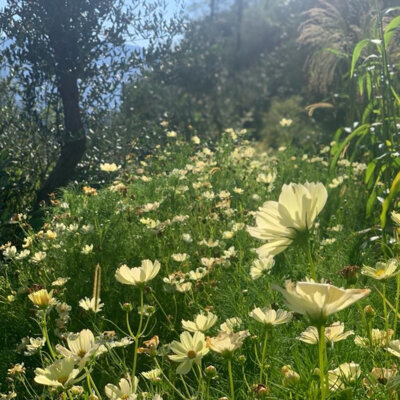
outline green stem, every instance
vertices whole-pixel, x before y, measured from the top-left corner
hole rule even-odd
[[[400,291],[400,276],[399,273],[396,277],[396,296],[395,313],[393,330],[394,330],[393,336],[394,338],[396,337],[398,318],[399,305]]]
[[[180,375],[181,380],[183,384],[185,390],[189,400],[190,399],[192,398],[192,397],[187,386],[185,381],[182,375]]]
[[[383,306],[383,310],[385,327],[386,337],[386,346],[388,346],[389,338],[389,325],[387,309],[386,300],[386,282],[382,282],[382,288]]]
[[[325,328],[324,324],[321,324],[319,328],[319,360],[320,378],[320,382],[321,400],[326,400],[325,373],[324,357],[325,351]]]
[[[234,400],[235,396],[234,395],[234,385],[232,371],[232,362],[230,358],[228,361],[228,370],[230,386],[231,398],[230,400]]]
[[[43,318],[42,325],[42,333],[46,340],[47,346],[51,355],[54,361],[56,358],[56,356],[51,344],[51,341],[50,343],[47,327],[47,322],[46,315],[47,317],[46,313]]]
[[[139,343],[139,339],[141,335],[142,326],[143,322],[143,315],[144,297],[143,288],[140,288],[140,313],[139,324],[136,336],[135,337],[134,358],[133,362],[132,375],[133,379],[135,377],[137,364],[137,351]]]
[[[185,396],[178,390],[168,378],[165,374],[161,367],[156,358],[154,358],[154,360],[158,369],[160,370],[163,376],[166,381],[171,387],[182,399],[186,400]]]
[[[265,329],[263,346],[262,351],[261,361],[260,364],[260,368],[259,383],[263,383],[263,379],[265,362],[267,348],[268,334],[268,328],[266,327]]]
[[[316,282],[317,282],[317,278],[314,261],[313,260],[311,250],[311,244],[309,239],[307,239],[307,255],[310,266],[311,274],[311,278]]]
[[[101,394],[100,393],[91,375],[89,370],[85,366],[85,370],[87,374],[88,384],[90,381],[90,385],[94,390],[96,394],[99,399],[100,400],[102,400]]]

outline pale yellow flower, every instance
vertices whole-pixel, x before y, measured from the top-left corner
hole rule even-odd
[[[389,346],[386,350],[395,356],[400,358],[400,340],[392,340],[391,342],[390,340]]]
[[[360,365],[353,362],[349,363],[343,363],[337,368],[333,370],[328,370],[328,375],[329,387],[331,391],[341,390],[345,389],[347,384],[352,383],[358,380],[361,375],[361,370]]]
[[[282,118],[279,123],[283,127],[289,127],[291,126],[293,122],[292,119],[290,119]]]
[[[129,375],[127,379],[124,378],[120,379],[118,387],[112,384],[107,384],[104,389],[107,397],[112,400],[137,400],[136,390],[137,392],[138,378],[134,377],[132,381]]]
[[[250,268],[250,275],[253,280],[255,280],[261,278],[264,274],[269,273],[275,264],[275,261],[272,255],[267,257],[261,257],[253,261],[253,262]]]
[[[191,332],[195,332],[197,331],[204,332],[208,330],[213,326],[214,326],[217,321],[217,316],[214,314],[210,312],[209,311],[206,315],[202,313],[196,315],[194,321],[182,320],[182,326],[184,330]]]
[[[394,276],[398,274],[400,271],[398,271],[398,261],[395,259],[390,259],[386,262],[377,262],[374,268],[368,266],[364,266],[361,271],[361,275],[362,274],[377,280],[385,280]]]
[[[242,346],[245,339],[249,336],[249,332],[247,331],[241,331],[236,333],[234,332],[227,333],[229,332],[222,331],[215,337],[207,338],[207,346],[213,351],[219,353],[224,357],[229,357],[238,349]]]
[[[392,211],[391,216],[391,218],[396,225],[399,226],[400,226],[400,213],[398,212]]]
[[[325,336],[326,342],[335,343],[345,339],[351,335],[354,335],[354,331],[352,330],[344,332],[344,324],[339,322],[334,322],[332,325],[325,328]],[[313,326],[309,326],[304,332],[303,331],[297,339],[305,343],[310,344],[317,344],[319,340],[319,334],[317,328]]]
[[[78,362],[81,369],[93,356],[102,354],[102,353],[106,352],[106,348],[95,342],[94,334],[89,329],[85,329],[75,334],[69,334],[67,337],[67,348],[59,344],[56,345],[56,350],[65,357],[74,359],[77,364]]]
[[[206,347],[205,337],[203,333],[199,331],[196,331],[193,336],[188,332],[183,332],[180,336],[180,341],[173,341],[170,345],[170,350],[176,354],[168,356],[172,361],[180,363],[177,369],[177,374],[184,374],[188,373],[191,369],[193,364],[194,363],[199,365],[201,360],[210,350]]]
[[[256,214],[256,226],[247,228],[250,235],[267,243],[257,249],[259,256],[265,257],[278,254],[285,250],[293,241],[298,233],[308,231],[312,226],[317,216],[323,208],[327,199],[327,192],[322,183],[312,183],[306,182],[304,185],[292,183],[288,185],[283,185],[281,193],[278,202],[274,201],[266,201]]]
[[[279,309],[276,311],[267,307],[261,308],[263,309],[257,307],[250,312],[249,316],[254,319],[258,322],[267,326],[273,326],[282,324],[290,322],[293,316],[293,314],[289,312]]]
[[[79,301],[79,306],[85,310],[87,311],[91,311],[95,313],[97,313],[101,311],[104,304],[102,303],[100,298],[91,298],[85,297]]]
[[[102,163],[104,164],[100,164],[100,170],[106,172],[114,172],[120,169],[121,168],[120,164],[118,167],[115,163]]]
[[[142,375],[144,378],[153,382],[158,382],[162,379],[160,377],[162,373],[161,369],[157,368],[151,370],[146,372],[142,372]]]
[[[330,315],[342,310],[346,308],[370,293],[370,289],[343,289],[329,284],[310,282],[300,282],[294,283],[287,280],[285,289],[274,285],[274,288],[283,294],[289,308],[293,311],[308,316],[312,322],[317,323],[325,322]]]
[[[394,332],[392,329],[389,329],[387,333],[385,330],[373,329],[371,330],[372,346],[373,347],[386,347],[388,342],[390,341],[392,336],[393,336]],[[366,337],[362,337],[357,335],[354,340],[355,344],[361,347],[368,347],[370,344],[370,340]]]
[[[373,368],[369,376],[363,379],[363,385],[368,389],[367,397],[375,399],[375,393],[382,393],[382,386],[390,386],[393,380],[397,378],[398,374],[397,366],[396,368],[395,364],[391,369],[383,368]],[[393,388],[389,388],[389,393],[392,395],[396,394],[396,386],[391,387]]]
[[[45,369],[39,368],[35,368],[35,382],[39,384],[48,386],[64,388],[72,385],[76,382],[76,378],[80,371],[78,368],[75,368],[75,362],[73,358],[63,358],[56,361]]]
[[[241,318],[237,317],[233,317],[225,320],[225,322],[220,325],[220,330],[229,333],[233,332],[240,328],[240,326],[242,323],[242,322]]]
[[[143,260],[140,267],[130,268],[125,264],[118,268],[115,274],[115,277],[117,281],[123,284],[130,285],[136,285],[143,284],[155,278],[158,273],[160,269],[160,263],[155,259],[154,263],[150,260]]]
[[[41,308],[46,308],[53,303],[53,291],[52,289],[49,293],[46,289],[40,289],[42,290],[35,291],[28,295],[29,299],[37,306]]]

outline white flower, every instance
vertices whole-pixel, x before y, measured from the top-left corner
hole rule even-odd
[[[36,375],[34,379],[36,383],[48,386],[64,388],[70,386],[75,383],[77,375],[79,374],[80,370],[75,368],[75,362],[73,358],[63,358],[56,361],[45,369],[39,368],[35,368],[35,375]]]
[[[391,217],[391,218],[396,225],[399,226],[400,226],[400,213],[393,211],[392,210]]]
[[[159,382],[160,380],[160,376],[162,373],[161,369],[157,368],[151,370],[146,372],[142,372],[142,376],[146,379],[147,379],[153,382]]]
[[[114,172],[120,169],[121,168],[120,164],[118,167],[115,163],[102,163],[104,164],[100,164],[100,170],[106,172]]]
[[[288,185],[283,185],[281,193],[278,202],[274,201],[266,201],[256,214],[256,226],[247,228],[250,235],[261,240],[267,241],[267,243],[257,249],[258,254],[263,257],[278,254],[286,249],[293,241],[298,233],[308,231],[312,226],[316,217],[322,211],[327,199],[327,192],[323,184],[306,182],[304,185],[292,183]]]
[[[202,332],[196,331],[193,336],[188,332],[183,332],[180,336],[180,342],[174,340],[170,345],[170,350],[176,354],[168,356],[172,361],[180,363],[177,369],[177,374],[186,374],[191,370],[193,363],[200,364],[201,359],[210,351],[206,346],[205,337]]]
[[[293,316],[292,313],[285,311],[280,309],[276,311],[267,307],[261,308],[263,309],[257,307],[250,312],[249,316],[254,319],[258,322],[267,326],[272,326],[290,322]]]
[[[200,280],[207,275],[208,272],[207,269],[206,269],[202,267],[198,267],[195,271],[192,270],[188,272],[188,279],[193,280],[191,281],[196,281]]]
[[[22,260],[26,258],[30,255],[30,250],[27,249],[23,250],[14,257],[18,260]]]
[[[46,258],[46,252],[40,251],[38,252],[36,252],[31,259],[32,262],[34,263],[38,263],[42,261]]]
[[[70,278],[68,277],[62,278],[64,277],[60,277],[58,278],[50,284],[52,285],[50,286],[63,286],[67,283]]]
[[[175,131],[168,131],[166,135],[168,138],[173,138],[177,137],[177,132]]]
[[[400,272],[397,271],[398,265],[398,261],[395,259],[390,259],[386,262],[377,262],[374,268],[368,266],[364,266],[361,271],[361,275],[362,274],[377,280],[385,280],[392,277],[396,275]]]
[[[370,289],[343,289],[329,284],[310,282],[300,282],[294,283],[287,280],[285,290],[275,285],[273,287],[283,294],[289,308],[293,311],[308,316],[312,322],[320,323],[325,322],[328,317],[332,314],[342,310],[357,301],[370,294]]]
[[[360,365],[353,362],[349,363],[343,363],[337,368],[333,370],[328,371],[328,375],[329,387],[331,391],[342,390],[346,388],[346,384],[354,382],[359,378],[361,374],[361,370]]]
[[[123,378],[119,381],[119,387],[112,384],[107,384],[104,389],[107,397],[112,400],[136,400],[137,398],[136,392],[138,383],[138,378],[134,376],[133,381],[128,375],[127,379]]]
[[[193,240],[190,234],[188,233],[183,233],[182,236],[183,241],[188,242],[186,243],[191,243]]]
[[[182,326],[184,330],[191,332],[195,332],[197,331],[204,332],[208,330],[213,326],[214,326],[217,320],[217,316],[210,312],[209,312],[205,315],[202,313],[198,314],[193,321],[182,320]]]
[[[96,298],[92,298],[84,297],[86,298],[80,300],[79,302],[79,306],[85,310],[88,311],[92,311],[95,313],[99,313],[104,305],[99,297],[97,300]]]
[[[29,344],[26,345],[26,349],[27,351],[23,354],[28,355],[32,355],[35,353],[45,345],[46,341],[47,340],[43,337],[38,337],[40,338],[29,338]]]
[[[241,331],[236,333],[232,332],[229,333],[224,331],[220,332],[216,337],[207,338],[207,345],[211,350],[220,354],[225,357],[229,357],[232,353],[243,345],[243,341],[249,336],[249,332],[247,331]]]
[[[8,248],[7,246],[3,252],[3,255],[5,259],[9,259],[10,260],[16,257],[17,253],[17,248],[14,246],[9,246]]]
[[[220,330],[229,333],[234,332],[235,330],[239,328],[242,323],[242,322],[241,318],[237,317],[234,317],[226,319],[226,321],[220,325]]]
[[[123,284],[132,285],[137,285],[145,283],[155,278],[158,273],[160,269],[160,263],[155,259],[154,263],[150,260],[143,260],[140,267],[130,268],[125,264],[118,268],[115,274],[115,277],[117,281]]]
[[[81,253],[86,255],[90,254],[93,250],[93,244],[89,245],[86,245],[82,248]]]
[[[261,278],[265,273],[269,273],[275,263],[273,256],[269,256],[267,257],[261,257],[253,261],[253,262],[250,269],[250,274],[252,279],[255,280]]]
[[[89,329],[85,329],[80,332],[75,334],[69,334],[67,338],[67,344],[68,348],[64,347],[59,344],[56,345],[56,350],[60,353],[65,357],[74,359],[77,364],[78,362],[81,369],[89,361],[92,356],[99,355],[105,352],[106,348],[104,346],[100,346],[100,344],[95,343],[95,339],[93,333]]]
[[[400,340],[392,340],[391,342],[390,340],[389,346],[386,350],[395,356],[400,358]]]
[[[171,257],[174,261],[178,262],[182,262],[186,261],[189,257],[188,254],[184,253],[174,253],[176,254],[172,254]]]
[[[354,335],[354,331],[350,330],[351,331],[344,332],[344,324],[339,322],[335,322],[330,326],[325,328],[325,338],[327,342],[334,343],[345,339],[351,335]],[[305,343],[310,344],[317,344],[319,340],[319,334],[317,328],[313,326],[309,326],[305,331],[301,333],[297,339]]]
[[[371,335],[372,343],[370,343],[370,339],[366,337],[362,337],[357,335],[354,340],[355,344],[361,347],[367,347],[371,344],[373,348],[374,347],[386,347],[394,333],[395,332],[391,329],[390,329],[386,332],[385,330],[373,329],[371,331]]]
[[[289,127],[291,126],[293,122],[292,119],[290,119],[282,118],[279,123],[283,127]]]

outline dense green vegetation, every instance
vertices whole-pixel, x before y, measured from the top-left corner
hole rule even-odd
[[[122,1],[94,0],[59,2],[8,1],[0,16],[0,32],[5,39],[1,59],[7,68],[0,88],[0,311],[4,320],[0,332],[0,397],[7,399],[230,399],[398,399],[400,390],[398,325],[400,297],[400,158],[399,127],[400,111],[399,54],[400,10],[395,1],[342,0],[213,0],[205,7],[192,1],[192,16],[184,16],[176,4],[168,14],[162,1],[144,1],[131,7]],[[145,48],[132,50],[132,43],[139,38],[146,41]]]

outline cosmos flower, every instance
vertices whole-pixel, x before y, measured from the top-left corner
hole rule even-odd
[[[118,166],[114,163],[102,163],[104,164],[100,164],[100,170],[106,172],[114,172],[120,169],[121,167],[122,166]]]
[[[134,377],[132,381],[128,375],[127,379],[124,378],[120,379],[118,387],[112,384],[107,384],[104,389],[107,397],[112,400],[137,400],[136,390],[137,392],[138,378]]]
[[[53,291],[52,289],[49,293],[46,289],[40,289],[42,290],[35,291],[28,295],[28,297],[34,304],[40,308],[46,308],[53,303],[54,303],[53,298]]]
[[[158,273],[160,269],[160,264],[157,260],[153,262],[147,259],[142,261],[141,266],[139,267],[130,268],[125,264],[118,268],[115,274],[117,281],[123,284],[137,286],[135,285],[143,284],[153,279]]]
[[[258,322],[267,326],[273,326],[283,324],[291,321],[292,317],[293,317],[292,313],[285,311],[280,309],[276,311],[267,307],[261,308],[256,308],[249,313],[249,316],[254,319]]]
[[[397,270],[398,266],[398,261],[395,259],[390,259],[386,262],[377,262],[374,268],[368,266],[364,266],[361,271],[361,274],[365,275],[372,278],[376,280],[385,280],[390,278],[394,276],[400,272]]]
[[[177,374],[186,374],[191,370],[193,363],[200,364],[201,359],[210,351],[206,346],[205,337],[202,332],[196,331],[193,336],[189,332],[185,332],[181,333],[180,337],[180,341],[173,341],[170,345],[171,352],[176,353],[168,357],[173,361],[180,363],[177,369]]]
[[[99,298],[91,298],[85,297],[79,301],[79,306],[85,310],[87,311],[91,311],[95,313],[97,313],[101,311],[104,305],[105,304],[101,303],[101,299]]]
[[[324,323],[329,316],[346,308],[370,293],[370,289],[344,289],[328,284],[311,282],[300,282],[294,283],[287,280],[285,289],[275,285],[272,287],[281,292],[285,299],[289,308],[293,311],[303,315],[307,315],[313,323]]]
[[[202,313],[198,314],[193,321],[182,320],[182,326],[184,330],[191,332],[195,332],[197,331],[204,332],[208,330],[213,326],[214,326],[217,321],[217,316],[210,312],[209,311],[206,315]]]
[[[75,362],[73,358],[63,358],[56,361],[45,369],[39,368],[35,368],[35,375],[36,375],[34,379],[36,383],[48,386],[64,388],[70,386],[75,383],[77,377],[80,371],[78,368],[75,368]]]
[[[267,243],[257,249],[257,253],[262,257],[274,256],[285,250],[294,240],[299,233],[308,231],[312,226],[317,216],[323,208],[327,200],[327,193],[326,189],[322,183],[312,183],[306,182],[304,185],[292,183],[283,186],[278,202],[274,201],[266,201],[256,214],[256,226],[247,228],[250,235]]]
[[[250,275],[253,280],[256,280],[260,278],[265,274],[270,272],[275,263],[273,256],[269,256],[267,257],[261,257],[253,261],[253,262],[250,269]]]
[[[359,378],[361,374],[361,370],[360,365],[353,362],[349,363],[343,363],[337,368],[333,370],[328,370],[328,375],[329,387],[331,391],[343,390],[346,386],[346,384],[354,382]]]
[[[325,336],[326,342],[335,343],[345,339],[350,336],[355,334],[353,330],[344,332],[344,324],[339,322],[334,322],[333,324],[325,328]],[[317,344],[319,340],[319,334],[317,328],[313,326],[309,326],[305,331],[301,333],[297,339],[305,343],[310,344]]]
[[[224,357],[229,357],[238,349],[242,346],[245,339],[249,336],[249,332],[247,331],[241,331],[236,333],[234,332],[227,333],[229,332],[222,331],[215,337],[207,338],[207,346],[213,351],[219,353]]]

